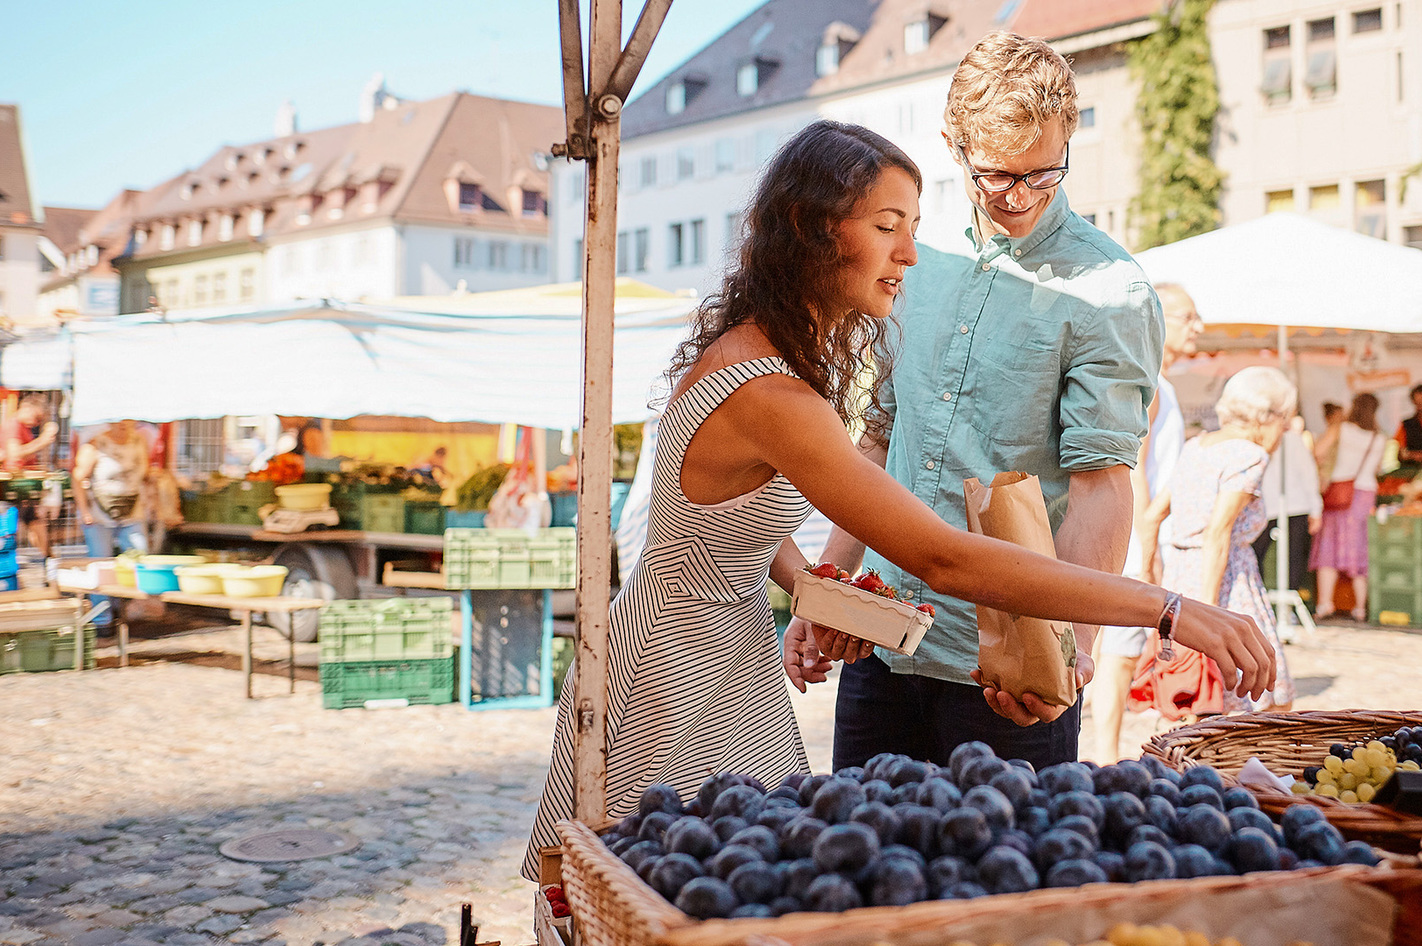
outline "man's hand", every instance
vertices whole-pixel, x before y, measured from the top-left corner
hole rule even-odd
[[[875,644],[846,633],[818,625],[811,625],[819,651],[832,660],[842,660],[849,664],[872,655]]]
[[[793,618],[787,627],[782,648],[782,660],[785,671],[791,682],[801,693],[807,692],[806,684],[824,682],[832,665],[831,661],[820,652],[810,631],[811,625],[802,619]]]
[[[1024,727],[1041,722],[1050,722],[1056,720],[1070,708],[1047,703],[1031,692],[1024,693],[1020,701],[1009,693],[983,683],[981,669],[974,669],[971,674],[972,679],[982,688],[985,699],[994,712]],[[1077,651],[1075,675],[1078,694],[1094,677],[1094,662],[1088,653]]]

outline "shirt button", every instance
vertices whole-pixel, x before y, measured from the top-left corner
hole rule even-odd
[[[985,272],[990,270],[990,263],[982,263],[981,269]]]
[[[1019,257],[1021,256],[1023,251],[1019,248],[1014,251],[1014,256]]]
[[[969,330],[968,326],[964,325],[960,325],[960,334],[967,334]]]
[[[926,461],[926,469],[933,470],[935,466],[934,462],[931,460]]]
[[[953,398],[951,392],[945,392],[943,395],[943,401],[949,401]]]

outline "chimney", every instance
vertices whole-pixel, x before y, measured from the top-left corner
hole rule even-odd
[[[377,71],[367,83],[362,92],[359,105],[359,115],[361,123],[368,123],[373,120],[374,114],[383,107],[388,94],[385,87],[383,73]]]
[[[295,104],[290,100],[286,100],[277,111],[274,127],[274,135],[278,138],[287,137],[295,134],[297,130],[297,114]]]

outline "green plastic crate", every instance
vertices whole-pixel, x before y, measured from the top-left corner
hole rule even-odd
[[[576,584],[576,532],[570,528],[547,528],[534,531],[501,529],[446,529],[445,534],[445,563],[446,587],[453,589],[484,589],[571,588]]]
[[[450,656],[438,659],[362,661],[321,663],[320,672],[324,708],[337,709],[363,707],[372,702],[403,701],[409,705],[437,705],[451,703],[454,699],[454,658]]]
[[[1422,625],[1422,517],[1395,516],[1382,523],[1369,519],[1369,615],[1371,623]]]
[[[437,500],[419,501],[406,500],[404,510],[404,532],[412,534],[442,535],[445,527],[445,508]]]
[[[70,670],[74,669],[74,633],[71,627],[43,630],[30,630],[0,634],[0,675],[13,673]],[[96,665],[95,654],[95,627],[87,624],[84,629],[84,669],[94,669]]]
[[[361,530],[370,532],[403,533],[405,528],[405,500],[398,494],[375,494],[366,494],[360,501],[361,515]]]
[[[453,653],[451,625],[453,599],[446,597],[335,601],[321,609],[319,629],[321,663],[382,660],[434,659],[448,657]]]

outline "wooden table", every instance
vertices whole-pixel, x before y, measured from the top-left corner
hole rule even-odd
[[[242,661],[247,699],[252,697],[252,665],[253,633],[252,613],[257,612],[290,612],[319,608],[328,603],[322,599],[283,597],[234,597],[222,595],[194,594],[175,591],[152,595],[133,586],[119,585],[103,585],[93,588],[60,584],[60,592],[87,597],[102,596],[130,599],[155,599],[165,603],[189,605],[238,612],[241,616],[241,626],[245,633],[245,648]],[[125,621],[118,619],[120,666],[127,666],[128,627]],[[289,692],[294,692],[295,676],[294,639],[288,636],[288,662]]]

